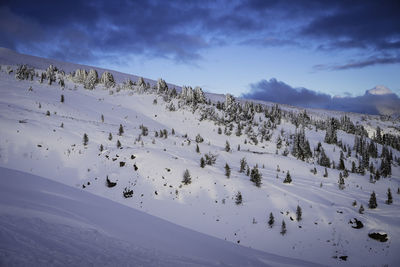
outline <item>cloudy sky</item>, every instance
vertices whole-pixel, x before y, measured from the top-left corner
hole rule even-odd
[[[305,90],[319,99],[336,95],[355,97],[363,95],[366,90],[381,84],[400,95],[400,2],[383,0],[323,1],[310,0],[298,1],[259,0],[237,1],[188,1],[184,0],[166,1],[162,0],[144,1],[62,1],[35,1],[1,0],[0,5],[0,45],[24,53],[78,63],[100,66],[155,79],[162,77],[168,82],[180,85],[202,86],[206,91],[218,93],[229,93],[265,99],[277,85],[285,84],[294,91],[292,95]]]

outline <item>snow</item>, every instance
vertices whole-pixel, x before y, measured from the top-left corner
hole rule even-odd
[[[77,189],[33,175],[0,167],[0,237],[0,265],[5,266],[132,266],[295,266],[319,266],[310,262],[283,257],[247,248],[193,231],[173,224],[145,213]]]
[[[395,265],[399,262],[400,240],[400,200],[396,193],[400,183],[400,169],[396,164],[392,169],[392,176],[371,184],[368,175],[349,174],[344,191],[338,189],[339,170],[328,169],[329,177],[323,178],[324,167],[281,155],[285,146],[276,153],[275,141],[281,131],[287,136],[295,132],[295,126],[284,119],[275,131],[270,141],[256,145],[244,144],[245,136],[217,134],[218,125],[208,120],[199,121],[199,114],[186,106],[173,112],[165,110],[167,105],[159,95],[128,90],[107,89],[98,84],[94,90],[85,90],[82,85],[66,80],[65,90],[55,83],[51,86],[34,81],[16,81],[14,73],[6,74],[7,65],[16,70],[16,64],[27,63],[35,67],[38,72],[47,68],[50,61],[0,49],[0,144],[1,206],[10,205],[1,209],[2,225],[16,225],[8,242],[0,241],[2,246],[20,238],[27,224],[36,225],[38,233],[52,230],[49,241],[31,231],[29,241],[19,243],[15,246],[28,255],[25,263],[42,259],[52,260],[53,255],[46,252],[52,243],[51,236],[56,236],[59,244],[65,238],[71,246],[64,244],[56,253],[55,259],[62,259],[64,250],[71,254],[71,263],[110,262],[116,257],[104,258],[104,255],[118,255],[120,265],[124,265],[129,250],[136,251],[133,258],[159,261],[147,265],[179,265],[181,256],[195,265],[217,265],[217,260],[226,260],[227,264],[242,266],[232,254],[240,255],[251,265],[270,264],[309,265],[313,263],[325,265]],[[362,124],[372,136],[378,124],[385,132],[399,134],[399,121],[351,113],[347,114],[353,122]],[[312,127],[305,132],[312,149],[321,141],[328,157],[338,163],[340,148],[323,143],[325,131],[317,131]],[[250,167],[257,164],[263,177],[261,188],[256,188],[246,175],[238,172],[240,159],[245,156]],[[198,242],[194,237],[186,240],[181,233],[191,236],[201,233],[214,237],[196,255],[189,251]],[[346,113],[307,109],[307,114],[316,120],[332,116],[339,118]],[[368,238],[370,229],[379,229],[389,234],[389,241],[384,244]],[[200,157],[209,152],[217,155],[216,165],[199,168]],[[51,61],[56,66],[68,71],[89,67],[68,63]],[[377,193],[378,208],[372,211],[366,207],[372,190]],[[338,139],[353,147],[354,136],[338,130]],[[3,178],[12,172],[7,168],[24,172],[13,175],[21,181],[18,186]],[[189,169],[193,184],[180,186],[184,169]],[[167,235],[149,227],[153,222],[161,229],[171,227],[176,236]],[[352,229],[348,222],[354,218],[360,219],[365,226],[361,229]],[[95,256],[84,259],[72,250],[75,246]],[[394,201],[392,205],[384,204],[388,187],[392,190]],[[133,198],[125,199],[121,194],[126,186],[134,191]],[[294,218],[297,205],[303,209],[303,219],[298,223]],[[168,130],[168,138],[155,138],[153,133],[164,129]],[[206,97],[214,101],[226,101],[224,96],[207,93]],[[132,75],[111,72],[119,83]],[[275,215],[275,226],[269,229],[267,222],[270,211]],[[197,133],[203,137],[199,154],[195,152]],[[239,190],[243,196],[243,205],[236,205],[234,198]],[[149,128],[149,135],[138,138],[142,124]],[[228,180],[224,174],[224,167],[227,162],[231,168],[232,176]],[[282,184],[287,171],[291,171],[292,184]],[[287,225],[287,235],[279,235],[282,219]],[[112,188],[105,187],[106,176],[118,184]],[[304,111],[295,107],[280,105],[282,109],[294,112]],[[88,133],[89,143],[85,148],[82,143],[83,133]],[[353,154],[345,163],[348,168],[357,160]],[[38,252],[30,245],[33,241],[44,248]],[[224,147],[228,139],[232,152],[225,152]],[[124,135],[118,136],[119,124],[124,126]],[[361,203],[365,208],[363,216],[357,212]],[[23,206],[18,204],[17,197],[26,198]],[[156,245],[155,236],[160,237],[164,245]],[[85,243],[85,236],[91,236],[94,243]],[[118,139],[122,144],[122,150],[115,146]],[[339,256],[348,256],[347,261],[339,260]],[[30,212],[20,211],[25,206],[30,208]],[[378,159],[371,159],[375,166],[379,165]],[[316,176],[310,172],[315,166],[317,170]],[[31,179],[38,179],[43,182],[30,183]],[[60,103],[61,93],[65,98],[65,103]],[[393,150],[394,156],[400,157],[399,151]],[[18,257],[9,256],[11,264]],[[119,166],[120,161],[127,162],[123,168]],[[98,151],[101,143],[105,151]],[[275,103],[258,102],[271,106]],[[357,207],[350,205],[356,199]],[[103,249],[103,243],[112,244]],[[109,132],[114,138],[108,141]],[[52,115],[45,116],[48,109]],[[100,121],[103,113],[105,122]],[[99,75],[106,70],[98,70]],[[48,264],[57,265],[59,261]],[[173,101],[178,108],[177,100]]]

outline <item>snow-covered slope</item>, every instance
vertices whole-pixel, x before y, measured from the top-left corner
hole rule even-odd
[[[124,89],[120,84],[108,89],[99,83],[94,90],[85,90],[82,85],[65,77],[65,89],[56,84],[39,83],[39,78],[19,81],[15,79],[16,63],[29,63],[39,75],[46,68],[47,60],[18,55],[18,62],[14,60],[15,54],[2,49],[0,79],[0,166],[41,176],[122,204],[133,210],[137,209],[193,230],[235,243],[285,257],[300,259],[325,265],[346,264],[350,266],[394,264],[400,262],[400,222],[398,189],[400,172],[397,162],[393,160],[391,176],[370,184],[369,172],[364,176],[352,172],[346,180],[344,191],[338,188],[339,169],[328,168],[329,176],[324,178],[324,167],[318,165],[315,160],[301,161],[291,155],[283,156],[285,149],[291,150],[292,136],[297,130],[287,115],[275,129],[268,128],[272,137],[256,144],[244,133],[239,136],[235,134],[237,125],[233,123],[231,135],[229,123],[225,125],[209,119],[201,119],[202,110],[215,107],[206,104],[195,109],[178,98],[169,98],[149,90],[143,93],[138,88]],[[384,133],[399,134],[399,122],[391,120],[383,120],[379,117],[356,114],[348,114],[355,124],[363,125],[371,138],[379,125]],[[320,142],[331,160],[338,162],[341,147],[324,143],[325,130],[318,129],[312,124],[304,129],[312,150]],[[258,165],[262,178],[262,185],[256,188],[245,173],[239,172],[241,158],[246,158],[249,168]],[[345,113],[314,110],[306,111],[316,121],[330,116],[339,118]],[[390,240],[382,244],[368,237],[368,232],[376,230],[387,232]],[[346,146],[353,147],[354,135],[337,130],[338,137]],[[200,167],[200,159],[210,152],[217,155],[216,164]],[[267,119],[263,113],[256,113],[253,122],[254,132]],[[377,192],[378,209],[367,209],[371,192]],[[191,172],[192,184],[182,185],[182,176],[186,168]],[[353,150],[345,160],[346,167],[350,170],[352,161],[359,162]],[[355,218],[362,221],[365,228],[354,230],[349,222]],[[387,188],[393,193],[393,205],[385,205]],[[60,63],[65,71],[83,67],[69,63]],[[283,111],[296,114],[304,111],[294,107],[282,107]],[[296,205],[301,206],[303,213],[301,222],[296,220]],[[197,153],[195,138],[199,133],[204,138]],[[243,195],[243,204],[235,205],[235,199],[238,190]],[[271,211],[276,219],[272,229],[268,225],[268,217]],[[282,183],[289,170],[293,180],[291,184]],[[128,78],[136,82],[136,77],[121,73],[120,82]],[[380,158],[371,158],[370,162],[378,169],[380,164]],[[281,235],[281,221],[286,222],[287,234]],[[225,176],[225,164],[231,167],[230,179]],[[123,196],[124,189],[134,192],[130,199]],[[277,149],[276,141],[279,136],[283,138],[282,147]],[[221,96],[207,94],[208,98],[222,101]],[[116,183],[114,187],[107,187],[107,178]],[[88,145],[82,144],[85,132],[88,137]],[[143,135],[142,125],[148,128],[148,135]],[[365,208],[364,214],[358,213],[361,203]],[[393,156],[399,158],[400,152],[393,149]],[[225,151],[226,141],[230,144],[231,151]],[[124,216],[117,214],[115,220],[124,220]],[[124,133],[119,135],[119,125],[123,126]],[[106,216],[110,209],[102,209]],[[169,134],[160,138],[160,132]],[[121,148],[117,148],[117,139],[121,144]],[[378,143],[379,154],[383,147]],[[315,167],[317,173],[309,172]],[[170,109],[172,103],[177,110]],[[62,94],[65,102],[60,102]],[[261,103],[271,107],[271,103]],[[98,150],[102,144],[104,151]]]
[[[0,266],[7,266],[313,266],[313,263],[278,256],[244,247],[208,236],[173,224],[101,197],[36,176],[0,167]]]

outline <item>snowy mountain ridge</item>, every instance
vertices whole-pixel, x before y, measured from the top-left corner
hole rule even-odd
[[[77,189],[88,192],[196,231],[234,243],[236,247],[246,246],[283,257],[281,264],[285,264],[285,258],[292,264],[307,265],[304,261],[325,265],[395,265],[399,260],[397,252],[400,248],[400,222],[398,194],[400,172],[399,163],[399,123],[389,118],[359,114],[302,109],[258,101],[252,102],[210,94],[202,94],[201,90],[186,87],[184,91],[163,81],[144,83],[137,77],[105,70],[94,72],[87,68],[69,63],[47,66],[47,60],[20,55],[17,63],[12,52],[2,50],[0,58],[0,166],[47,178]],[[387,233],[388,239],[385,243],[374,240],[369,235],[377,232]],[[368,208],[372,192],[376,193],[377,208]],[[2,188],[6,188],[8,172],[2,169]],[[393,203],[386,204],[388,188],[393,195]],[[17,64],[29,64],[43,67],[32,69]],[[27,179],[21,179],[20,186],[24,187]],[[8,199],[4,196],[0,204],[4,205]],[[364,225],[358,229],[358,220]]]

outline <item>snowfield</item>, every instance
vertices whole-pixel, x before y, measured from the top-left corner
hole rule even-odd
[[[21,55],[6,49],[0,49],[0,206],[0,264],[8,266],[19,265],[33,265],[194,266],[225,265],[229,266],[298,265],[398,266],[400,259],[400,196],[397,192],[400,185],[400,169],[397,162],[393,159],[391,176],[371,182],[369,170],[365,175],[350,172],[342,191],[338,187],[339,169],[327,168],[328,177],[323,177],[325,168],[317,164],[315,159],[299,160],[291,154],[283,156],[284,149],[291,151],[291,135],[296,132],[296,126],[284,116],[276,129],[268,129],[272,138],[254,144],[246,134],[236,135],[236,123],[229,136],[229,127],[209,119],[201,119],[202,108],[211,107],[203,103],[196,109],[182,103],[178,96],[168,99],[152,90],[126,89],[120,84],[128,79],[138,81],[136,76],[112,72],[117,85],[109,89],[98,83],[94,90],[83,89],[83,85],[66,77],[68,73],[84,66]],[[399,135],[400,123],[395,120],[359,114],[347,114],[355,124],[363,125],[371,139],[378,125],[384,133]],[[321,142],[327,156],[338,165],[341,148],[337,145],[324,143],[325,131],[310,124],[304,130],[312,151]],[[64,88],[55,82],[51,85],[39,82],[40,74],[50,63],[66,71]],[[239,172],[241,158],[245,158],[250,169],[257,165],[262,178],[260,187],[255,186],[245,172]],[[29,64],[39,75],[32,80],[17,80],[14,75],[19,64]],[[324,120],[329,116],[340,118],[344,113],[309,109],[306,113],[314,120]],[[346,146],[353,147],[355,136],[337,129],[337,136]],[[207,152],[217,156],[215,165],[200,166],[200,160]],[[371,230],[388,233],[388,242],[380,242],[369,237]],[[353,151],[344,161],[346,168],[350,170],[352,160],[358,165],[357,154]],[[368,209],[368,202],[372,191],[377,194],[377,209]],[[205,94],[213,103],[226,101],[224,96]],[[181,183],[185,169],[190,171],[191,183],[187,185]],[[299,114],[305,110],[281,105],[283,111]],[[268,119],[261,113],[255,113],[253,122],[260,124]],[[356,229],[349,222],[355,218],[362,222],[364,228]],[[392,191],[393,201],[391,205],[385,204],[388,187]],[[369,160],[375,168],[380,168],[380,157]],[[302,208],[302,220],[296,220],[296,206]],[[284,139],[282,148],[277,149],[276,140],[280,135]],[[239,206],[235,203],[238,191],[242,193],[243,201]],[[274,227],[269,227],[268,221],[271,211],[275,219]],[[289,184],[283,182],[288,170],[293,181]],[[285,235],[280,234],[282,221],[286,224],[287,231]],[[225,174],[225,164],[230,166],[231,174],[228,179]],[[393,158],[400,158],[400,152],[392,148]],[[123,193],[131,190],[132,197],[125,198]],[[87,145],[82,144],[85,132],[88,137]],[[364,214],[358,213],[361,203],[365,209]],[[196,143],[198,133],[205,141]],[[148,129],[148,135],[143,135],[143,126]],[[119,135],[119,125],[123,125],[123,133]],[[377,144],[379,156],[383,145]],[[156,82],[145,79],[152,87]],[[272,103],[259,102],[271,108]],[[175,107],[175,111],[170,111],[171,102]],[[227,140],[231,150],[226,151]],[[100,77],[104,70],[97,69]],[[179,94],[181,87],[175,86]]]

